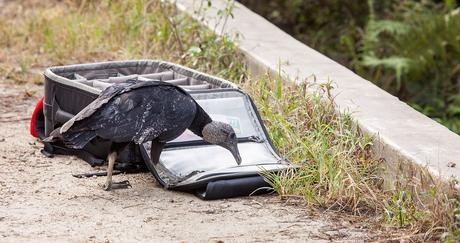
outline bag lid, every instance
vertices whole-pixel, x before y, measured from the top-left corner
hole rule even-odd
[[[242,161],[241,165],[237,165],[231,153],[219,146],[205,143],[202,139],[188,130],[175,140],[167,143],[161,154],[159,163],[155,164],[150,161],[150,142],[143,144],[141,150],[145,161],[152,173],[160,183],[167,188],[182,190],[206,190],[199,193],[204,196],[209,187],[208,183],[215,182],[210,190],[215,191],[223,191],[215,188],[220,186],[232,191],[236,187],[243,192],[247,188],[253,188],[254,184],[261,185],[260,175],[261,171],[277,171],[294,167],[287,161],[280,158],[271,142],[254,104],[248,95],[237,89],[220,89],[213,90],[191,92],[191,94],[204,110],[215,120],[226,122],[234,128],[239,141],[238,145]],[[255,176],[255,179],[235,180],[241,178],[250,178]]]

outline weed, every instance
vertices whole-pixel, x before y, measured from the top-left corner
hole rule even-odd
[[[410,210],[413,210],[413,206],[411,205],[412,201],[410,199],[411,195],[404,191],[400,191],[398,192],[394,192],[390,200],[384,202],[385,208],[384,206],[386,219],[390,222],[395,222],[401,227],[406,226],[410,220],[409,218],[411,214]]]
[[[278,76],[274,80],[269,77],[250,80],[240,86],[254,97],[256,103],[272,138],[274,143],[283,155],[300,165],[300,169],[295,171],[287,171],[280,174],[274,174],[267,177],[279,194],[284,196],[295,195],[302,195],[307,202],[327,207],[348,210],[358,214],[369,210],[377,201],[378,185],[382,181],[376,176],[378,168],[379,161],[372,158],[368,150],[372,143],[370,138],[361,133],[348,114],[336,114],[332,96],[328,96],[331,86],[305,83],[299,86],[291,83],[286,83]]]

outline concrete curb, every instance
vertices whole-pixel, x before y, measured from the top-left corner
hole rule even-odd
[[[188,14],[218,34],[240,34],[238,45],[245,55],[251,70],[256,71],[262,68],[271,72],[278,72],[280,60],[283,64],[281,68],[286,76],[293,78],[305,78],[315,74],[317,81],[333,80],[335,88],[334,93],[338,110],[350,112],[362,130],[376,137],[373,147],[375,154],[386,160],[390,168],[396,169],[402,161],[420,167],[426,167],[433,176],[438,176],[444,181],[454,178],[460,178],[460,137],[435,121],[416,111],[403,102],[334,61],[293,38],[260,16],[235,1],[233,12],[234,18],[229,18],[224,25],[219,9],[225,9],[229,1],[219,0],[212,1],[212,7],[198,16],[196,11],[202,1],[198,0],[175,0],[178,9]],[[448,162],[459,163],[459,167],[447,167]]]

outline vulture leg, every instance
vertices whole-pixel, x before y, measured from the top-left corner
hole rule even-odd
[[[159,161],[160,156],[163,149],[165,145],[165,143],[160,142],[153,140],[151,146],[151,160],[154,165],[156,165]]]
[[[111,189],[115,189],[126,188],[131,187],[131,186],[127,180],[119,182],[112,182],[112,178],[113,170],[116,158],[117,158],[117,153],[116,151],[112,151],[108,156],[108,162],[107,175],[107,179],[105,184],[102,188],[106,191],[110,191]]]

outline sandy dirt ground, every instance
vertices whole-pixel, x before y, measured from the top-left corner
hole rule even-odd
[[[42,145],[28,134],[28,120],[35,102],[42,93],[42,86],[11,86],[0,80],[0,242],[34,241],[107,242],[152,241],[190,242],[201,241],[207,242],[298,241],[368,241],[372,234],[366,230],[351,226],[350,222],[336,219],[334,214],[329,213],[325,216],[309,213],[304,206],[295,206],[279,200],[277,196],[260,196],[212,201],[203,201],[190,194],[168,191],[160,187],[149,173],[114,176],[114,180],[128,179],[134,188],[107,192],[101,189],[105,177],[82,179],[73,178],[70,174],[97,171],[105,168],[93,168],[78,158],[65,156],[46,158],[40,152]]]

